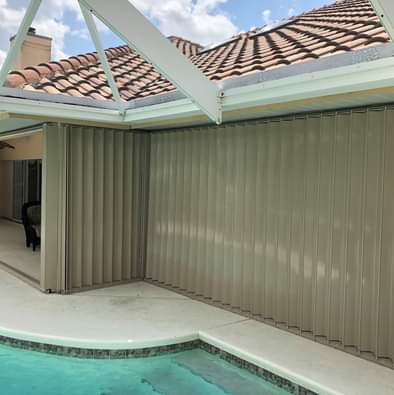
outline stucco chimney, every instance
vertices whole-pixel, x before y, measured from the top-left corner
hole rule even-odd
[[[49,62],[51,59],[51,55],[52,39],[48,37],[37,35],[35,28],[30,28],[25,40],[17,57],[15,63],[12,68],[14,70],[22,69],[29,66],[33,66],[37,65],[41,63]],[[11,43],[15,39],[15,35],[9,39]]]

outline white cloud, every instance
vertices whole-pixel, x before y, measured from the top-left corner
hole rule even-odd
[[[129,0],[137,7],[151,20],[152,20],[165,35],[177,35],[204,44],[214,43],[228,38],[237,33],[238,29],[231,20],[219,7],[229,0]],[[77,0],[43,0],[38,14],[33,23],[39,34],[46,35],[53,38],[53,58],[57,59],[68,55],[65,50],[65,39],[69,36],[78,37],[82,40],[90,40],[88,32],[82,21],[81,14]],[[0,65],[9,47],[9,38],[16,33],[28,4],[28,0],[0,0]],[[99,30],[102,34],[108,34],[108,29],[99,21],[97,25]]]
[[[4,61],[6,56],[6,51],[0,50],[0,63],[1,65]]]
[[[59,59],[64,58],[68,56],[64,51],[64,42],[66,34],[70,32],[70,27],[62,22],[59,22],[53,19],[49,19],[45,21],[40,20],[40,21],[34,24],[35,27],[40,34],[53,38],[52,51],[52,57],[55,59]]]
[[[77,0],[43,0],[42,4],[37,15],[32,24],[36,29],[38,34],[49,36],[53,39],[52,58],[57,59],[68,57],[71,54],[65,53],[65,40],[67,35],[79,37],[82,40],[91,40],[86,28],[81,24],[80,28],[71,27],[65,19],[66,13],[71,13],[74,25],[83,21],[81,12]],[[9,47],[9,38],[17,32],[28,5],[28,0],[0,0],[0,63],[1,65]],[[108,32],[107,27],[100,22],[97,24],[99,32]]]
[[[70,11],[74,13],[79,12],[78,4],[76,0],[44,0],[34,21],[33,24],[39,34],[46,35],[53,38],[53,57],[57,59],[68,55],[64,51],[64,42],[66,34],[70,33],[70,27],[64,21],[65,12]],[[4,59],[5,54],[9,47],[9,38],[17,32],[23,17],[25,13],[28,2],[25,0],[0,0],[0,19],[2,22],[0,26],[0,64]]]
[[[263,14],[263,18],[264,22],[267,27],[272,26],[274,22],[272,19],[272,11],[271,9],[268,9],[264,10],[262,14]]]
[[[238,29],[228,16],[218,7],[228,1],[226,0],[163,0],[159,2],[156,0],[130,0],[142,12],[155,22],[160,30],[166,35],[177,35],[203,44],[207,44],[221,41],[230,37],[237,33]]]

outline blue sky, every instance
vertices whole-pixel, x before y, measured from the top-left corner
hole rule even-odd
[[[220,7],[230,14],[235,23],[243,30],[248,30],[253,26],[258,26],[264,22],[262,15],[265,10],[270,10],[273,21],[288,17],[289,13],[296,15],[319,6],[327,4],[335,1],[325,0],[326,1],[318,0],[229,0]]]
[[[204,45],[220,42],[242,31],[246,31],[251,28],[274,23],[279,20],[334,1],[326,0],[130,0],[137,7],[166,35],[175,34],[199,42]],[[77,0],[43,0],[41,9],[33,24],[39,34],[52,36],[54,40],[53,55],[54,59],[95,50],[94,49],[79,10]],[[24,0],[0,0],[0,63],[4,57],[9,45],[8,40],[10,36],[16,32],[28,1]],[[115,46],[122,43],[105,26],[99,25],[101,36],[106,47]],[[115,5],[117,0],[112,0]]]

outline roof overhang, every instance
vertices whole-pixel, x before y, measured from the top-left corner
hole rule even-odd
[[[328,110],[394,102],[394,57],[321,71],[291,76],[275,80],[244,86],[226,89],[223,104],[223,120],[228,121],[268,117],[302,112]],[[127,111],[124,121],[135,126],[158,128],[164,125],[170,125],[183,118],[193,119],[196,124],[203,122],[197,107],[186,100],[176,101]]]
[[[125,0],[120,0],[119,4],[124,12],[119,12],[118,3],[116,8],[105,0],[80,0],[86,12],[93,12],[148,60],[158,67],[162,73],[178,86],[178,91],[123,103],[121,112],[116,101],[100,101],[91,99],[38,93],[4,88],[0,88],[0,111],[13,118],[76,123],[84,123],[141,129],[157,129],[192,124],[204,124],[215,118],[200,101],[207,97],[212,106],[217,103],[225,121],[257,118],[303,112],[394,102],[394,44],[390,43],[366,49],[306,62],[302,64],[286,66],[271,71],[261,72],[216,83],[212,82],[195,72],[196,68],[171,44],[158,33],[152,25]],[[387,23],[393,20],[393,0],[371,0],[375,7],[384,7],[380,17]],[[152,34],[138,35],[139,29],[146,29]],[[94,33],[93,21],[88,17],[91,29]],[[218,93],[223,92],[218,105]],[[37,4],[40,0],[32,0],[32,4]],[[96,44],[101,45],[96,36]],[[118,15],[125,14],[127,18]]]
[[[229,121],[287,114],[291,113],[357,106],[390,102],[394,102],[394,44],[389,43],[375,48],[308,62],[302,65],[286,66],[281,69],[259,73],[223,82],[220,88],[226,92],[222,103],[224,120]],[[136,100],[128,103],[123,114],[119,113],[114,102],[39,93],[3,88],[0,91],[0,111],[8,113],[17,118],[29,118],[34,120],[111,125],[124,128],[148,128],[157,129],[179,125],[209,123],[208,119],[196,104],[179,92],[174,92],[149,98]]]

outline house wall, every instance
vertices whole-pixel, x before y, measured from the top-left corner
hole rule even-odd
[[[153,134],[151,140],[148,232],[146,278],[241,312],[309,337],[372,358],[392,363],[394,356],[394,245],[394,109],[390,107],[376,108],[320,114],[212,127],[177,130]]]
[[[143,278],[144,274],[144,246],[145,239],[144,220],[146,193],[141,177],[148,165],[145,148],[149,141],[148,135],[117,130],[70,126],[66,128],[68,133],[67,146],[67,214],[66,252],[67,290],[78,290],[120,283]]]
[[[14,149],[8,149],[8,148],[0,150],[0,161],[5,160],[11,161],[15,160],[19,160],[42,159],[42,146],[43,144],[41,131],[33,134],[22,137],[16,138],[11,138],[6,140],[9,144],[16,148]]]
[[[13,161],[17,160],[42,159],[42,132],[36,132],[38,133],[18,138],[12,138],[7,140],[8,143],[12,145],[15,149],[8,149],[8,148],[0,150],[0,217],[11,218],[13,217]]]

